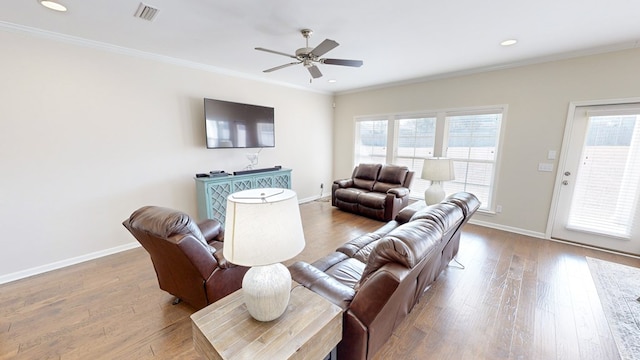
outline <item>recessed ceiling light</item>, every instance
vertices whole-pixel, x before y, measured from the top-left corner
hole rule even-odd
[[[39,0],[40,4],[50,9],[57,11],[63,12],[67,11],[67,8],[63,5],[57,2],[49,0]]]
[[[331,83],[335,83],[338,81],[335,79],[329,79],[328,82]]]
[[[501,46],[510,46],[515,45],[518,41],[515,39],[507,39],[509,40],[505,40],[500,43]]]

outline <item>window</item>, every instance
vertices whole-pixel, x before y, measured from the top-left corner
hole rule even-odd
[[[460,191],[470,192],[477,196],[484,206],[490,207],[492,203],[492,194],[496,164],[496,158],[502,113],[492,113],[488,114],[479,114],[452,116],[445,117],[448,125],[446,152],[445,156],[454,160],[456,180],[442,183],[446,193],[454,193]]]
[[[430,184],[430,182],[419,178],[423,164],[423,159],[427,157],[434,157],[436,121],[436,117],[423,117],[421,118],[411,118],[399,119],[396,121],[397,131],[397,150],[395,160],[391,162],[398,165],[404,165],[411,169],[415,169],[416,175],[414,178],[411,189],[416,194],[423,194]]]
[[[364,163],[386,163],[387,139],[387,134],[388,120],[364,120],[356,123],[355,160],[355,164]]]
[[[411,189],[411,198],[421,199],[430,182],[420,178],[423,159],[429,157],[448,157],[454,160],[456,179],[443,184],[447,194],[463,191],[471,192],[477,196],[482,203],[481,210],[493,210],[493,197],[497,167],[499,142],[502,126],[502,119],[506,111],[505,107],[472,109],[461,111],[442,111],[429,113],[406,115],[390,115],[379,119],[367,118],[356,119],[356,133],[354,157],[355,165],[368,162],[389,163],[406,166],[416,172]]]

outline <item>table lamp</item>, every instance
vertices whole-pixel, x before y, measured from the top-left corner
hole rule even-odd
[[[303,250],[305,242],[296,192],[288,189],[263,188],[246,190],[230,194],[227,199],[226,224],[223,252],[226,259],[232,263],[251,267],[244,276],[242,283],[244,301],[248,311],[253,318],[260,321],[271,321],[281,316],[287,308],[291,286],[291,276],[289,270],[279,262],[292,258]]]
[[[425,190],[425,201],[427,205],[432,205],[441,202],[445,196],[444,188],[443,190],[441,183],[443,181],[455,180],[455,176],[453,162],[451,159],[443,158],[425,158],[423,164],[421,178],[427,180],[431,180],[431,186]]]

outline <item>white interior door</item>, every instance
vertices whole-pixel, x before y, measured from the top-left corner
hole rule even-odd
[[[640,254],[640,219],[639,215],[640,187],[640,102],[616,105],[578,106],[574,108],[573,117],[568,119],[567,131],[561,164],[555,214],[550,237],[603,248],[635,254]]]

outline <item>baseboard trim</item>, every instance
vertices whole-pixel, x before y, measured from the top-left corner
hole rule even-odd
[[[302,199],[298,199],[298,203],[301,204],[302,204],[315,201],[321,198],[319,197],[321,196],[312,196]]]
[[[532,231],[519,228],[502,225],[489,222],[481,221],[473,219],[469,219],[469,223],[476,225],[494,229],[501,230],[509,232],[541,239],[547,239],[545,233]]]
[[[476,225],[514,233],[542,239],[573,246],[594,250],[637,259],[640,259],[640,256],[633,254],[616,251],[587,245],[564,240],[552,238],[547,237],[545,233],[535,232],[518,228],[501,225],[482,221],[479,221],[471,219],[469,223]]]
[[[37,275],[62,268],[110,255],[132,249],[139,247],[141,246],[138,242],[132,242],[127,244],[87,254],[40,266],[0,276],[0,284],[3,284]]]
[[[132,242],[127,244],[104,250],[52,263],[4,275],[0,275],[0,284],[3,284],[23,279],[51,271],[74,265],[124,251],[132,249],[140,246],[139,242]],[[314,201],[320,198],[319,196],[313,196],[302,199],[298,199],[300,205],[301,204]]]

